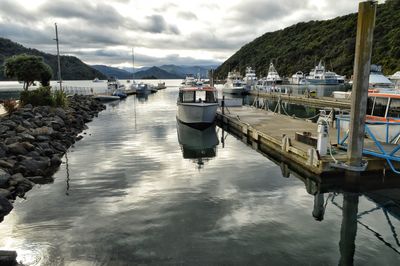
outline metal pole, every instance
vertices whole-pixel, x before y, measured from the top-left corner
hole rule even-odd
[[[364,2],[360,2],[359,5],[356,44],[354,66],[354,79],[352,93],[352,105],[350,119],[350,128],[348,149],[347,153],[348,165],[355,167],[360,167],[362,164],[362,154],[365,130],[365,121],[367,104],[369,80],[371,59],[373,39],[373,32],[375,24],[375,20],[377,3],[374,1],[368,1]]]
[[[58,77],[60,88],[61,91],[62,89],[62,85],[61,72],[60,59],[59,46],[59,42],[58,33],[57,24],[55,23],[56,42],[57,46],[57,53],[58,69]]]

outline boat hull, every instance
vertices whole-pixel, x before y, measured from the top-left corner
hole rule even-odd
[[[239,95],[246,94],[248,90],[243,87],[224,87],[223,89],[223,93],[234,94]]]
[[[177,119],[183,123],[196,127],[200,128],[209,126],[214,123],[218,106],[218,103],[178,103]]]
[[[308,78],[306,79],[307,83],[314,85],[335,85],[339,84],[338,80],[336,79],[308,79]]]

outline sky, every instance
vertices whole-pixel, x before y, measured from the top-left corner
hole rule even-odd
[[[169,64],[186,65],[202,65],[219,64],[227,59],[245,44],[266,32],[278,30],[299,22],[314,20],[324,20],[351,13],[357,12],[359,0],[232,0],[226,1],[208,0],[75,0],[0,0],[0,36],[22,44],[27,47],[38,49],[52,54],[56,53],[54,22],[58,25],[60,45],[60,54],[77,56],[87,64],[102,64],[119,67],[132,67],[132,48],[134,48],[135,67]]]

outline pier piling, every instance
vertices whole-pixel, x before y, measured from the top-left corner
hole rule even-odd
[[[356,168],[362,166],[362,155],[365,131],[365,123],[367,103],[371,59],[373,40],[373,32],[375,24],[376,10],[377,5],[375,1],[368,1],[359,3],[356,44],[354,66],[354,79],[352,93],[352,102],[350,120],[350,126],[349,141],[347,155],[348,165]]]

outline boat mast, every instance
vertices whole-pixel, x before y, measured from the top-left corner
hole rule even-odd
[[[134,81],[135,72],[134,71],[134,48],[132,48],[132,64],[133,68],[132,73],[132,81]]]
[[[54,40],[56,41],[57,47],[57,53],[58,69],[58,77],[60,88],[60,90],[62,90],[62,86],[61,71],[60,61],[59,46],[59,41],[58,34],[57,23],[55,23],[55,28],[56,38]]]

